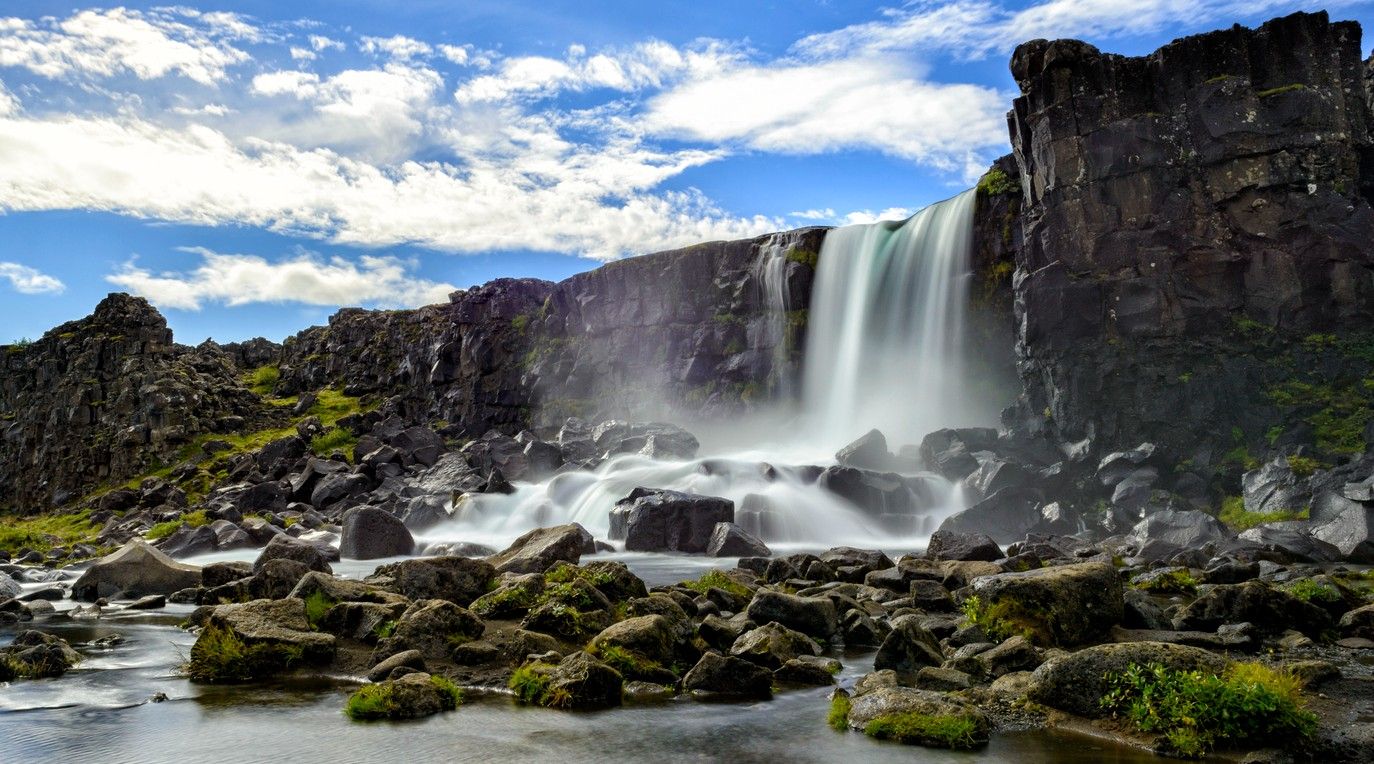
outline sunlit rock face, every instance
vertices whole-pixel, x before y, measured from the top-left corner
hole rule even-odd
[[[1374,314],[1374,269],[1370,113],[1358,25],[1315,13],[1282,17],[1253,30],[1241,27],[1180,39],[1143,58],[1104,54],[1084,42],[1035,40],[1019,46],[1010,65],[1021,90],[1008,119],[1026,205],[1015,292],[1020,368],[1027,391],[1021,426],[1051,429],[1063,442],[1091,438],[1103,452],[1147,439],[1201,466],[1218,464],[1222,453],[1244,443],[1253,446],[1285,417],[1269,394],[1285,372],[1272,362],[1308,334],[1365,328]],[[1333,358],[1325,362],[1349,368],[1351,359]]]

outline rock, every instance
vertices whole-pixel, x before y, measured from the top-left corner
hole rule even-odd
[[[609,626],[590,641],[588,647],[596,654],[608,647],[617,647],[628,651],[639,657],[664,666],[671,664],[674,658],[676,638],[669,621],[661,615],[649,615],[629,618]]]
[[[875,670],[889,669],[908,677],[914,677],[921,668],[929,666],[939,666],[943,664],[944,658],[938,639],[921,624],[920,618],[914,615],[903,615],[892,619],[891,631],[883,641],[875,658],[874,666]]]
[[[458,557],[438,557],[404,560],[379,566],[365,581],[413,600],[444,600],[466,607],[488,592],[490,584],[496,576],[495,569],[487,561]]]
[[[883,687],[854,697],[851,702],[847,718],[850,728],[876,734],[884,721],[894,717],[909,715],[928,717],[956,717],[968,720],[973,724],[967,743],[971,745],[982,745],[987,743],[992,726],[986,715],[971,704],[949,695],[906,687]],[[924,734],[914,727],[901,742],[932,747],[947,747],[950,740],[936,735]]]
[[[201,569],[196,566],[179,563],[139,539],[130,541],[121,549],[91,565],[72,586],[71,598],[88,602],[101,598],[135,598],[155,594],[168,595],[185,588],[199,586],[201,582]]]
[[[188,672],[193,681],[210,682],[243,681],[265,677],[302,665],[322,665],[334,658],[336,643],[333,636],[312,631],[306,617],[305,601],[290,598],[276,600],[257,600],[240,604],[221,605],[211,611],[191,651]],[[230,650],[229,643],[238,646]]]
[[[150,595],[139,599],[127,605],[126,608],[130,610],[147,610],[160,609],[166,606],[168,598],[164,595]]]
[[[21,585],[6,573],[0,572],[0,600],[8,598],[19,598],[23,592]]]
[[[1245,511],[1260,513],[1280,511],[1293,511],[1298,508],[1309,506],[1313,503],[1312,494],[1305,481],[1297,478],[1286,457],[1277,457],[1257,469],[1246,472],[1242,478],[1242,493]]]
[[[594,547],[594,539],[581,525],[573,523],[554,527],[535,529],[519,537],[507,549],[487,559],[498,573],[541,573],[561,561],[577,564],[581,556]]]
[[[841,669],[839,662],[832,659],[809,658],[805,656],[787,661],[778,669],[773,672],[775,681],[805,686],[829,686],[835,684],[835,676]]]
[[[364,560],[407,555],[414,551],[415,542],[403,521],[385,510],[375,507],[359,507],[344,514],[340,553],[343,558]]]
[[[693,695],[710,699],[753,699],[766,700],[772,697],[773,674],[766,668],[735,656],[724,656],[709,652],[704,654],[696,664],[683,678],[683,689]]]
[[[218,550],[218,540],[214,529],[208,526],[190,527],[184,525],[171,535],[159,542],[157,548],[172,558],[183,558]]]
[[[1340,629],[1343,636],[1374,640],[1374,603],[1351,610],[1342,615],[1339,622]]]
[[[367,491],[369,487],[369,481],[366,475],[340,472],[324,475],[315,486],[311,493],[309,503],[315,507],[328,508],[346,499],[357,496]]]
[[[884,471],[892,468],[893,458],[888,449],[887,441],[880,431],[873,429],[867,433],[838,451],[835,456],[837,462],[842,465],[877,471]]]
[[[619,501],[611,512],[609,539],[624,540],[628,551],[674,551],[692,553],[705,553],[717,523],[734,523],[734,503],[727,499],[695,495],[676,491],[636,488],[630,495]]]
[[[941,429],[924,437],[919,448],[921,459],[926,467],[952,481],[958,481],[979,468],[979,463],[972,453],[989,449],[996,444],[998,435],[996,430],[991,428],[965,428],[961,429]]]
[[[1374,509],[1358,505],[1345,507],[1333,519],[1318,526],[1312,533],[1314,537],[1336,547],[1340,552],[1343,558],[1349,561],[1363,564],[1374,563]]]
[[[1165,509],[1151,514],[1134,526],[1130,534],[1141,547],[1140,556],[1149,560],[1166,560],[1185,550],[1201,549],[1205,546],[1232,538],[1232,534],[1213,517],[1197,510],[1181,510]]]
[[[984,675],[994,679],[1013,672],[1033,670],[1043,662],[1042,654],[1030,641],[1021,635],[1017,635],[1010,638],[993,648],[978,654],[977,659],[982,666]]]
[[[1004,557],[1002,550],[993,539],[984,534],[963,533],[941,529],[932,534],[926,552],[928,558],[934,560],[994,561]]]
[[[1124,609],[1122,586],[1115,570],[1109,563],[1088,562],[980,577],[972,581],[973,592],[989,615],[1015,629],[1029,632],[1038,644],[1049,646],[1077,646],[1105,639],[1111,628],[1122,620]]]
[[[1333,562],[1342,558],[1340,549],[1310,534],[1310,523],[1295,521],[1264,524],[1241,532],[1238,537],[1242,541],[1255,545],[1268,554],[1269,558],[1276,558],[1289,563],[1298,562]]]
[[[623,684],[623,677],[613,669],[584,652],[578,651],[563,658],[551,673],[548,691],[551,698],[557,698],[556,707],[567,709],[591,709],[613,707],[621,704]]]
[[[793,629],[823,642],[828,640],[838,631],[838,621],[834,605],[829,599],[818,597],[800,597],[770,590],[761,590],[756,593],[746,609],[749,618],[756,623],[769,623],[775,621],[789,629]]]
[[[327,573],[332,573],[327,554],[314,544],[297,540],[285,535],[276,535],[266,546],[253,563],[254,571],[259,571],[269,560],[286,559],[302,563],[309,569]]]
[[[418,650],[427,660],[447,660],[457,645],[479,637],[484,633],[485,626],[477,616],[454,603],[441,600],[424,600],[416,602],[408,608],[397,622],[391,636],[380,640],[374,653],[374,660],[380,660],[405,651]]]
[[[395,720],[421,718],[456,709],[459,700],[454,687],[451,683],[421,671],[417,671],[361,688],[354,694],[353,698],[385,698],[385,702],[374,704],[355,703],[351,697],[347,710],[351,718],[359,720],[391,719]]]
[[[426,427],[420,426],[413,426],[405,429],[391,438],[389,444],[397,450],[408,463],[418,463],[427,467],[434,465],[445,450],[444,441],[438,434]]]
[[[896,473],[888,472],[879,472],[845,466],[832,466],[823,471],[817,480],[818,486],[835,494],[894,531],[914,531],[914,521],[922,507],[918,506],[917,497],[906,480]]]
[[[998,543],[1007,544],[1020,540],[1040,526],[1042,519],[1039,510],[1041,498],[1037,492],[1023,488],[1009,487],[1000,490],[968,508],[946,518],[941,524],[938,532],[972,535],[985,535]]]
[[[1172,644],[1142,641],[1117,644],[1102,644],[1052,658],[1034,671],[1034,681],[1029,696],[1033,701],[1090,718],[1098,718],[1107,714],[1100,702],[1111,688],[1109,677],[1123,672],[1133,665],[1145,666],[1156,663],[1173,670],[1199,670],[1220,674],[1227,662],[1223,656],[1198,648]]]
[[[1182,630],[1212,631],[1226,624],[1250,623],[1263,633],[1278,634],[1289,628],[1295,628],[1315,639],[1332,626],[1333,620],[1322,608],[1259,581],[1248,581],[1240,584],[1207,586],[1175,619],[1175,628]]]
[[[427,670],[423,655],[419,650],[408,650],[396,654],[374,665],[367,675],[369,681],[378,682],[388,677],[395,668],[402,667],[412,669],[419,672],[423,672]]]
[[[969,689],[974,683],[971,675],[955,669],[928,666],[918,671],[915,678],[915,685],[917,689],[939,692],[953,692]]]
[[[26,630],[18,634],[10,644],[0,649],[0,682],[8,682],[18,678],[36,679],[59,677],[81,660],[81,656],[61,637],[36,630]]]
[[[706,555],[712,557],[769,557],[772,553],[765,543],[757,537],[732,522],[723,522],[715,524],[705,550]]]
[[[759,665],[767,669],[776,670],[789,661],[800,657],[821,655],[821,647],[804,634],[790,629],[774,621],[763,626],[752,629],[740,635],[729,648],[730,655]]]

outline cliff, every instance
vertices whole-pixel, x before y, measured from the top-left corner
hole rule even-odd
[[[1374,220],[1370,105],[1358,25],[1315,13],[1278,18],[1254,30],[1239,27],[1178,40],[1143,58],[1119,57],[1073,40],[1027,42],[1016,50],[1010,66],[1021,91],[1008,118],[1023,195],[1023,245],[1015,251],[1017,350],[1025,392],[1018,426],[1100,453],[1148,440],[1206,472],[1277,446],[1313,448],[1328,456],[1364,451],[1363,426],[1370,419],[1368,334],[1374,305]]]

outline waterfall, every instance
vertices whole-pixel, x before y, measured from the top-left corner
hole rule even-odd
[[[915,443],[936,428],[984,421],[961,393],[974,192],[969,191],[917,213],[906,221],[835,228],[824,239],[812,295],[799,418],[779,427],[777,417],[735,423],[735,448],[706,450],[707,456],[685,461],[660,461],[636,454],[615,455],[590,472],[567,472],[542,482],[518,484],[512,494],[470,494],[453,505],[453,519],[421,536],[419,542],[468,541],[500,547],[530,528],[577,521],[599,538],[607,536],[610,508],[638,485],[728,498],[735,502],[738,522],[755,531],[775,549],[825,547],[843,544],[895,548],[921,545],[944,517],[964,506],[959,488],[928,472],[901,476],[898,485],[909,494],[899,515],[889,514],[890,507],[860,508],[819,485],[810,466],[832,464],[834,451],[868,429],[878,427],[894,446]],[[775,376],[781,383],[791,305],[786,276],[794,237],[778,233],[761,244],[754,272],[775,353]]]
[[[975,423],[980,417],[963,395],[965,339],[964,326],[967,307],[975,191],[971,190],[926,208],[904,221],[842,227],[827,234],[822,248],[812,297],[803,382],[804,409],[821,439],[841,446],[874,426],[883,431],[891,443],[918,443],[925,434],[942,427]]]

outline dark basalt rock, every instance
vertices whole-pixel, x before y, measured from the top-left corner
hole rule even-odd
[[[361,507],[345,513],[339,551],[342,558],[364,560],[405,555],[414,552],[415,542],[409,531],[401,520],[385,510],[375,507]]]
[[[716,525],[712,532],[705,551],[708,557],[771,557],[771,551],[763,541],[733,523],[723,522]]]
[[[640,487],[635,489],[611,510],[609,537],[613,540],[624,540],[628,551],[672,551],[692,553],[705,553],[718,523],[734,523],[734,503],[727,499],[703,496],[675,491]]]
[[[733,699],[770,699],[772,695],[773,674],[766,668],[734,656],[725,656],[715,653],[705,653],[698,662],[683,678],[683,690],[706,698]]]
[[[939,530],[931,536],[925,555],[932,560],[957,560],[966,561],[973,560],[992,561],[1000,559],[1005,556],[995,541],[985,534],[962,533],[946,530]]]

